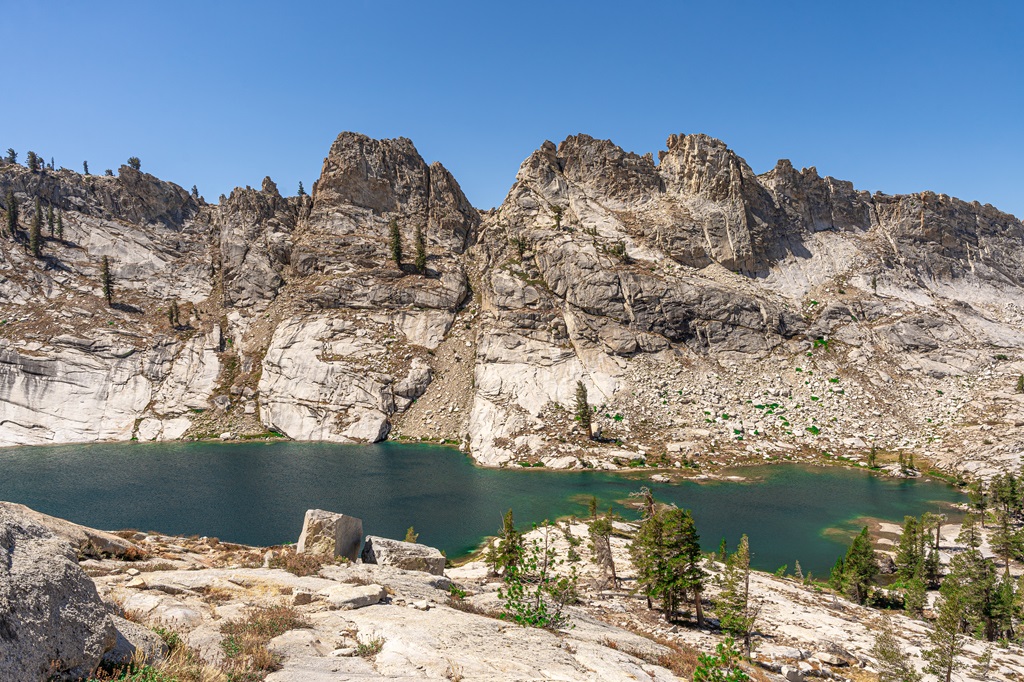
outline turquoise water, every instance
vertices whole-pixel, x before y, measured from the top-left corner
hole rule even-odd
[[[749,534],[755,567],[771,570],[798,559],[805,573],[825,574],[865,516],[901,522],[904,515],[948,510],[964,496],[943,482],[886,480],[856,470],[785,465],[738,470],[749,482],[658,484],[641,477],[589,471],[499,470],[476,468],[465,455],[448,448],[390,443],[354,446],[319,443],[134,443],[0,449],[0,499],[25,504],[40,511],[94,527],[109,529],[134,528],[173,534],[214,536],[224,540],[262,546],[296,541],[306,508],[322,508],[363,518],[365,533],[400,538],[414,525],[422,543],[442,548],[453,558],[473,551],[484,536],[497,532],[503,512],[511,507],[520,526],[571,514],[586,515],[586,499],[596,494],[603,510],[612,505],[630,519],[637,515],[618,504],[643,484],[651,488],[657,499],[692,509],[706,549],[715,549],[723,536],[732,547],[743,533]]]

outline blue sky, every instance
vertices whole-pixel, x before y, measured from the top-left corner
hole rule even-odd
[[[139,155],[144,169],[189,188],[194,182],[209,201],[239,185],[257,185],[268,174],[289,194],[301,179],[309,189],[333,138],[344,129],[379,137],[410,137],[427,161],[440,161],[452,171],[476,207],[487,208],[501,203],[521,162],[544,141],[580,132],[611,139],[630,151],[657,153],[670,133],[704,132],[724,140],[758,172],[768,171],[779,157],[855,183],[858,188],[894,193],[936,190],[1024,216],[1024,43],[1024,2],[531,2],[163,2],[0,1],[5,59],[3,101],[0,105],[0,149],[34,150],[76,171],[86,159],[95,174]]]

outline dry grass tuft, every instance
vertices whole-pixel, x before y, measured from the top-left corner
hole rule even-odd
[[[163,637],[169,646],[169,653],[166,659],[154,665],[145,664],[140,651],[125,667],[98,672],[94,677],[90,678],[90,682],[230,682],[231,678],[223,671],[206,663],[196,651],[185,645],[181,641],[174,633],[168,633],[170,637]]]
[[[124,561],[132,562],[145,560],[149,558],[149,553],[140,547],[134,544],[131,544],[122,552],[118,558]]]
[[[324,565],[333,565],[347,562],[343,557],[337,558],[307,553],[296,553],[294,546],[286,546],[275,550],[274,556],[269,563],[270,568],[280,568],[301,577],[316,574]]]
[[[676,676],[691,679],[698,662],[698,654],[695,649],[677,642],[643,633],[637,632],[646,638],[666,648],[667,652],[656,654],[621,645],[616,641],[606,638],[600,643],[607,648],[620,651],[639,659],[649,664],[660,666],[669,670]]]
[[[238,590],[228,589],[221,587],[213,586],[209,586],[199,590],[203,600],[208,603],[213,604],[223,604],[238,598]]]
[[[468,599],[451,596],[444,602],[449,607],[464,612],[491,618],[499,618],[501,612],[497,610],[486,609],[475,604]]]
[[[453,682],[462,682],[464,673],[463,667],[448,658],[448,664],[445,673],[445,678]]]
[[[289,630],[312,626],[294,607],[289,606],[254,607],[247,612],[246,619],[225,623],[220,630],[225,636],[221,643],[225,656],[225,670],[232,682],[256,682],[281,666],[278,658],[266,649],[266,644],[275,637]]]

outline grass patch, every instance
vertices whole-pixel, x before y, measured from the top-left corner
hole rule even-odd
[[[100,671],[90,678],[90,682],[230,682],[235,679],[263,679],[261,678],[240,678],[231,677],[223,671],[206,663],[195,650],[185,645],[176,633],[159,628],[153,630],[163,638],[169,649],[168,657],[156,664],[144,664],[138,660],[134,660],[128,664],[111,670]]]
[[[300,613],[290,606],[275,606],[250,608],[243,620],[227,622],[221,627],[221,631],[225,636],[221,643],[225,656],[225,670],[232,682],[257,682],[280,667],[280,660],[266,648],[267,643],[273,638],[290,630],[312,626]]]
[[[294,547],[287,546],[275,551],[274,557],[269,561],[269,567],[283,569],[299,577],[314,575],[325,565],[331,565],[348,562],[343,557],[335,558],[322,555],[306,553],[297,553]]]
[[[966,482],[963,478],[934,469],[929,469],[924,473],[928,476],[939,479],[956,486],[965,486]]]

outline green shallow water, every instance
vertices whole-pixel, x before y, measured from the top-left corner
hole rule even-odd
[[[133,528],[185,535],[199,534],[247,544],[268,545],[296,541],[306,508],[322,508],[363,518],[365,533],[401,538],[410,524],[420,533],[420,542],[447,550],[448,556],[466,555],[499,527],[503,511],[512,507],[519,525],[586,512],[585,499],[596,494],[604,510],[611,504],[630,519],[636,514],[618,505],[630,493],[647,484],[658,499],[692,509],[706,549],[714,549],[725,536],[732,548],[743,532],[749,534],[755,567],[771,570],[799,559],[803,569],[823,576],[865,517],[896,521],[928,511],[950,512],[950,505],[964,498],[955,488],[938,481],[902,481],[878,478],[857,470],[783,465],[735,470],[749,482],[658,484],[641,477],[590,471],[499,470],[476,468],[465,455],[449,448],[389,443],[361,446],[318,443],[197,443],[140,444],[130,443],[0,449],[0,498],[90,526],[109,529]]]

